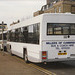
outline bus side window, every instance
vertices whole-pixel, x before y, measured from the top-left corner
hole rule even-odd
[[[9,41],[12,41],[12,34],[10,30],[9,33]]]
[[[12,30],[12,41],[15,42],[15,30]]]
[[[21,28],[18,28],[18,42],[19,42],[23,41],[21,39]]]
[[[8,32],[8,41],[19,42],[26,43],[39,44],[39,40],[40,30],[39,26],[40,28],[39,24],[40,26],[40,23],[36,23],[36,24],[29,25],[29,26],[15,29]]]
[[[23,27],[23,33],[24,39],[23,37],[23,42],[26,43],[28,42],[28,27]]]
[[[33,32],[34,34],[33,29],[33,25],[29,25],[31,26],[28,26],[28,43],[33,43]]]
[[[16,29],[15,32],[15,42],[18,42],[19,38],[18,37],[18,29]]]
[[[63,34],[69,34],[69,29],[70,31],[69,27],[70,26],[66,27],[63,27]]]
[[[33,39],[33,43],[35,44],[39,44],[39,40],[40,30],[39,26],[40,28],[40,23],[37,23],[33,25],[33,33],[34,31]]]
[[[75,34],[75,24],[71,24],[71,34]]]
[[[47,35],[53,34],[53,28],[52,24],[48,23],[47,26]]]
[[[19,42],[23,42],[23,37],[24,39],[23,34],[23,28],[20,28],[19,33]]]
[[[62,28],[60,27],[54,27],[54,34],[62,34]]]

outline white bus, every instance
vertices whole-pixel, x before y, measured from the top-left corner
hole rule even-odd
[[[21,57],[26,59],[24,60],[27,62],[29,61],[38,63],[43,62],[47,62],[62,61],[71,60],[75,60],[75,15],[73,14],[62,14],[64,13],[55,14],[51,13],[51,14],[46,13],[28,20],[23,22],[21,22],[17,24],[13,25],[9,28],[8,35],[8,42],[7,44],[9,45],[11,53]]]
[[[0,50],[3,50],[3,46],[4,46],[4,51],[7,51],[7,47],[6,49],[7,45],[7,31],[3,31],[3,40],[2,37],[2,32],[0,32]],[[5,45],[3,45],[3,44],[4,44]]]

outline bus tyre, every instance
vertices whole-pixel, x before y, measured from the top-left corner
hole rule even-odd
[[[27,52],[26,50],[25,52],[24,59],[26,63],[29,63]]]

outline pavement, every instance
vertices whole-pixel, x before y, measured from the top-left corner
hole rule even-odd
[[[0,75],[48,75],[36,69],[25,63],[23,59],[17,57],[17,58],[14,56],[12,56],[8,53],[6,53],[2,54],[4,53],[0,51]]]

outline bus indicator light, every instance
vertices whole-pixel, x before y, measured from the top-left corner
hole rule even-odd
[[[47,59],[47,52],[46,51],[42,51],[42,59]]]
[[[47,52],[46,54],[46,51],[43,51],[42,54],[42,56],[46,56]]]

